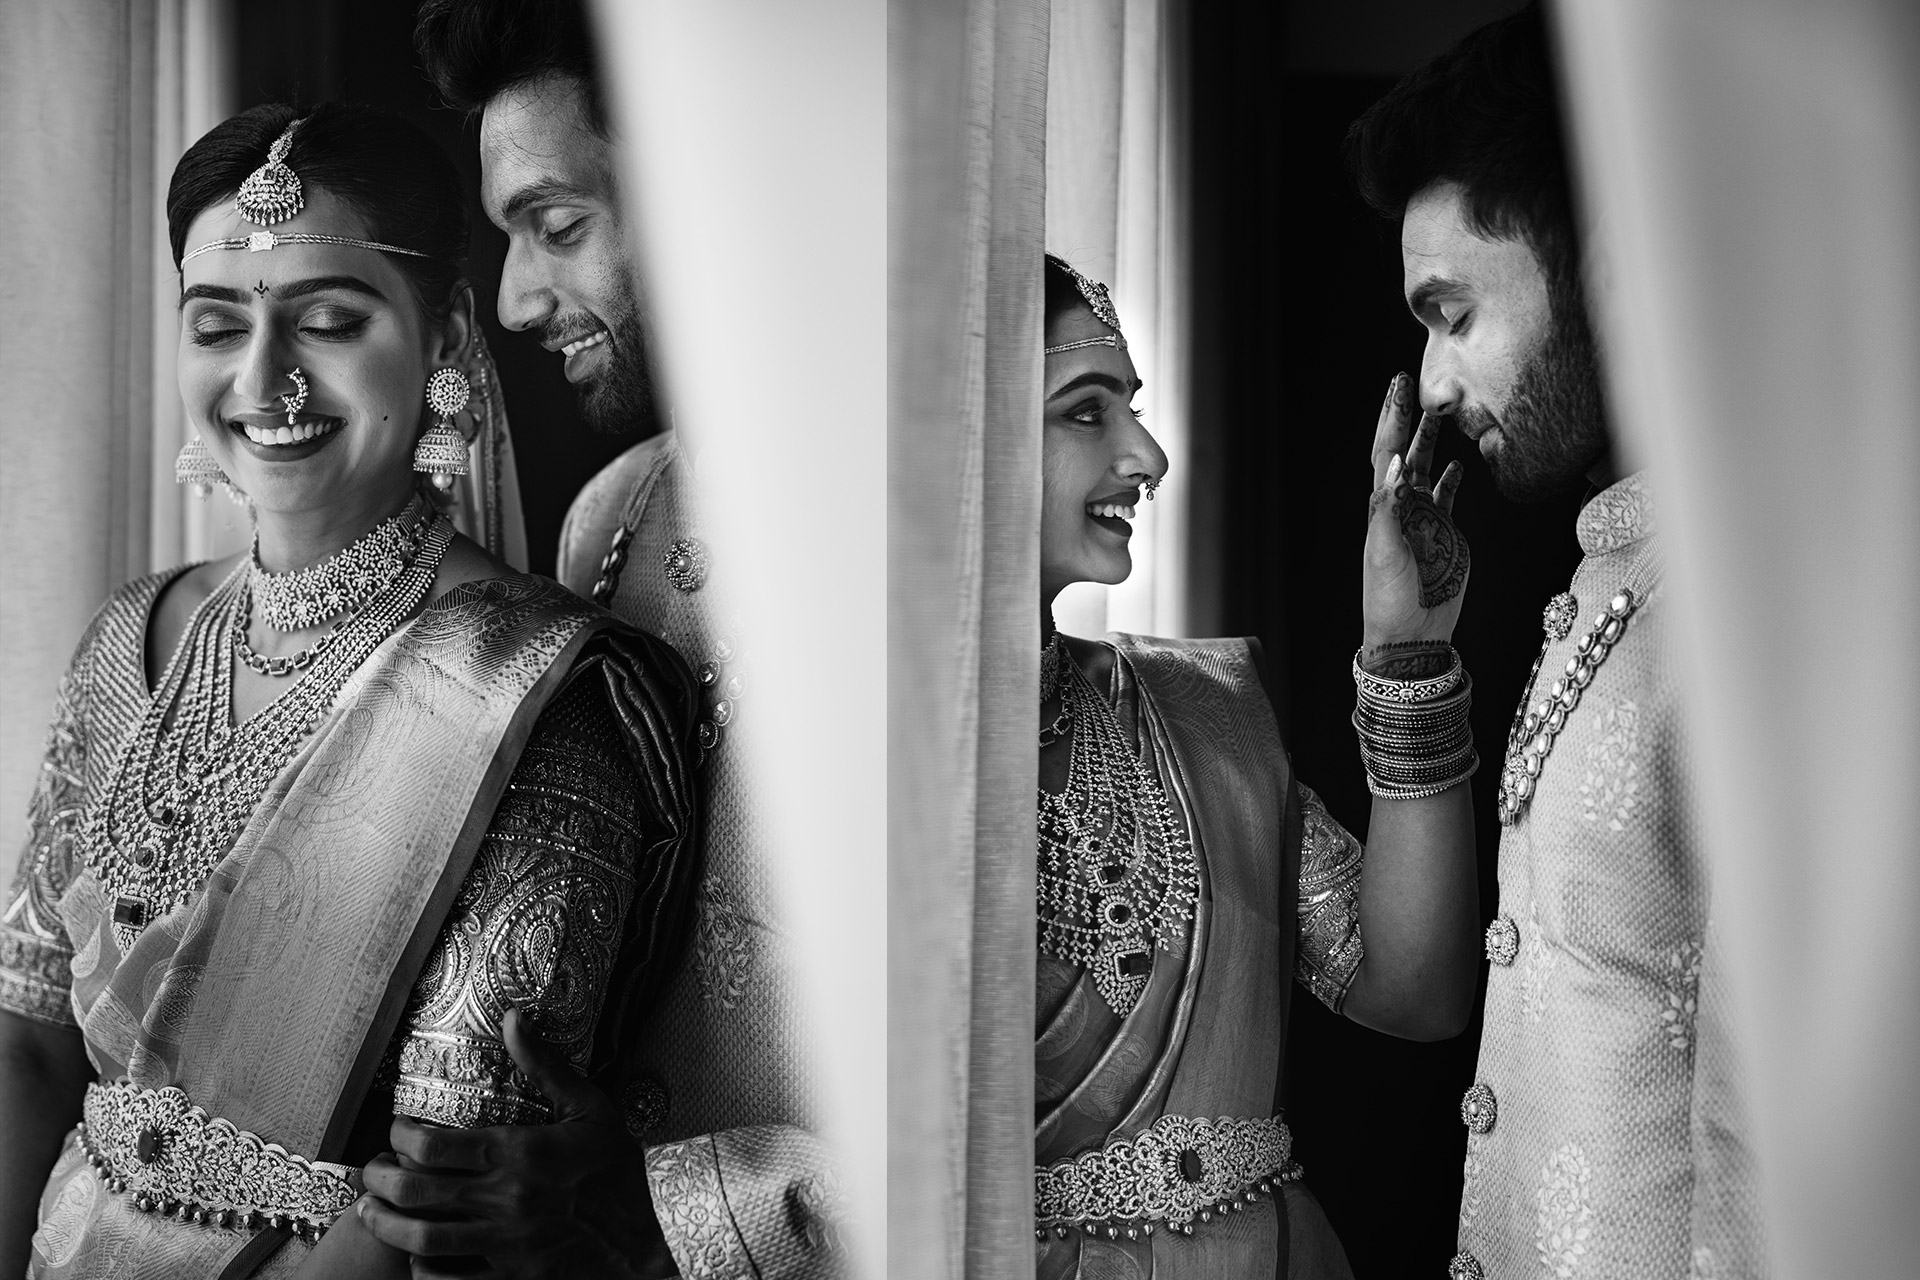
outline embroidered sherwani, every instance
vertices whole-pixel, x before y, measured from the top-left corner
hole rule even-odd
[[[1596,495],[1580,513],[1576,532],[1585,555],[1570,585],[1576,604],[1568,634],[1548,644],[1529,703],[1538,705],[1614,596],[1628,590],[1637,604],[1543,760],[1530,803],[1502,833],[1499,855],[1500,916],[1490,934],[1485,1023],[1469,1129],[1455,1277],[1668,1280],[1725,1280],[1765,1275],[1765,1252],[1719,944],[1712,927],[1710,888],[1696,823],[1680,687],[1649,489],[1643,472]]]
[[[732,621],[718,611],[707,550],[698,535],[691,470],[671,431],[634,446],[594,477],[575,500],[562,531],[557,576],[582,596],[592,592],[620,532],[616,587],[607,607],[681,650],[702,685],[705,793],[704,860],[687,958],[640,1038],[644,1095],[630,1100],[643,1138],[656,1210],[674,1258],[686,1278],[749,1276],[780,1280],[839,1274],[837,1182],[815,1129],[818,1102],[807,1066],[805,1028],[749,772],[736,729],[755,701],[750,652]]]

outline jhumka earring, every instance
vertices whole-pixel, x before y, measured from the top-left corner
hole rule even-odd
[[[209,496],[215,483],[228,483],[228,479],[207,447],[196,432],[176,456],[174,471],[176,484],[190,485],[195,495],[203,499]]]
[[[471,393],[467,378],[456,368],[446,367],[437,371],[429,381],[426,393],[428,404],[439,419],[420,439],[416,446],[413,467],[416,472],[426,473],[435,487],[443,491],[451,490],[455,477],[469,474],[468,444],[453,426],[452,418],[467,406]]]

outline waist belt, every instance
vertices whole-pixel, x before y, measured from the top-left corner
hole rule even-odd
[[[136,1209],[227,1229],[249,1231],[264,1226],[288,1229],[315,1241],[356,1200],[361,1188],[358,1168],[305,1159],[219,1118],[210,1117],[178,1088],[143,1089],[125,1080],[87,1086],[79,1134],[92,1166],[110,1191],[130,1194]]]
[[[1282,1183],[1300,1178],[1303,1170],[1291,1160],[1291,1134],[1281,1119],[1189,1118],[1167,1114],[1133,1137],[1112,1139],[1101,1148],[1035,1170],[1036,1237],[1043,1238],[1049,1228],[1062,1238],[1076,1225],[1088,1234],[1133,1240],[1154,1234],[1159,1226],[1188,1235],[1215,1215],[1240,1210]]]

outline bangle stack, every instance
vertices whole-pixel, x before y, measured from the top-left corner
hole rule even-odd
[[[1396,680],[1365,672],[1356,653],[1352,669],[1358,695],[1353,720],[1372,795],[1382,798],[1408,800],[1435,796],[1465,781],[1475,773],[1479,762],[1468,721],[1471,699],[1471,681],[1455,652],[1450,668],[1441,675],[1417,680]]]

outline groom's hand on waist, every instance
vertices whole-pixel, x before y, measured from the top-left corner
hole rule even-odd
[[[564,1277],[668,1277],[676,1272],[651,1204],[642,1145],[628,1134],[616,1104],[524,1025],[516,1011],[507,1014],[504,1040],[513,1059],[553,1104],[550,1123],[453,1130],[396,1117],[390,1133],[394,1151],[372,1160],[363,1171],[367,1192],[357,1209],[373,1236],[412,1256],[414,1277],[487,1275],[526,1280],[560,1280]],[[485,1270],[474,1270],[474,1259],[485,1259]]]

